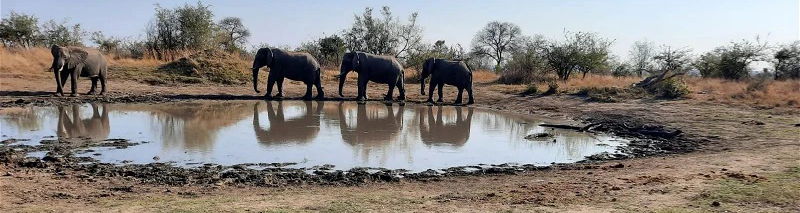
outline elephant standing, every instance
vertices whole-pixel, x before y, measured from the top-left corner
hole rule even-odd
[[[428,145],[436,145],[445,144],[457,147],[464,145],[469,138],[471,125],[473,114],[473,109],[469,107],[465,118],[462,114],[462,107],[456,107],[456,116],[454,124],[446,124],[443,118],[443,107],[438,106],[436,117],[434,118],[433,107],[428,107],[427,112],[419,111],[419,125],[420,137],[423,142]]]
[[[53,56],[53,62],[51,67],[54,72],[55,78],[57,85],[56,96],[62,96],[64,92],[62,88],[67,78],[71,76],[71,96],[77,96],[77,81],[78,77],[89,77],[92,81],[92,86],[88,94],[95,94],[98,79],[101,84],[101,90],[99,94],[102,95],[106,92],[107,62],[105,58],[100,52],[95,49],[79,47],[62,47],[54,44],[51,48],[51,52]]]
[[[283,95],[282,90],[282,86],[284,78],[304,82],[306,85],[306,92],[302,99],[306,100],[310,100],[312,96],[312,86],[316,86],[317,90],[317,94],[316,99],[324,99],[324,94],[321,83],[320,75],[321,73],[320,66],[316,59],[308,53],[290,52],[274,48],[260,48],[255,57],[252,68],[254,90],[259,94],[258,85],[258,72],[261,67],[266,66],[270,68],[267,91],[265,98],[271,98],[272,89],[274,84],[277,83],[278,93],[275,97],[279,98]]]
[[[370,81],[378,83],[384,83],[388,85],[388,91],[384,99],[391,102],[394,88],[397,87],[399,91],[398,101],[405,100],[404,75],[403,67],[394,57],[388,56],[382,56],[359,52],[350,52],[344,54],[341,65],[341,69],[339,77],[339,95],[343,97],[343,86],[348,72],[353,71],[358,72],[358,92],[357,101],[366,101],[367,91],[367,83]]]
[[[64,107],[59,106],[58,109],[57,136],[67,138],[87,137],[96,140],[103,140],[107,138],[110,132],[110,128],[108,112],[109,110],[107,105],[103,104],[102,114],[96,104],[90,104],[92,109],[92,116],[88,119],[81,119],[81,114],[79,105],[72,105],[71,110],[71,118]]]
[[[422,95],[425,95],[424,87],[425,79],[429,76],[431,77],[428,97],[427,102],[433,102],[432,98],[435,87],[438,87],[438,98],[437,102],[442,102],[443,97],[443,85],[446,84],[456,86],[458,89],[458,93],[455,104],[459,104],[462,103],[462,96],[463,90],[467,90],[468,94],[468,104],[474,104],[472,81],[472,73],[468,66],[463,61],[455,61],[431,58],[429,58],[424,62],[423,69],[421,74],[420,89]]]
[[[284,145],[293,143],[300,144],[312,141],[318,134],[320,130],[321,114],[325,102],[317,102],[316,107],[312,108],[312,101],[303,101],[306,113],[302,116],[297,118],[286,119],[284,115],[284,108],[282,102],[278,102],[277,111],[273,107],[272,102],[266,102],[267,106],[267,116],[269,123],[269,129],[266,130],[261,127],[261,121],[259,118],[259,109],[260,101],[253,106],[253,126],[257,140],[261,143],[267,145]]]

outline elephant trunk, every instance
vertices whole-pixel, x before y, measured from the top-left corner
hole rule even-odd
[[[340,96],[340,97],[344,97],[343,92],[343,88],[346,78],[348,71],[342,71],[339,76],[339,79],[338,92]]]
[[[257,93],[261,93],[260,92],[258,88],[258,77],[259,69],[257,68],[253,68],[252,73],[252,78],[254,91]]]

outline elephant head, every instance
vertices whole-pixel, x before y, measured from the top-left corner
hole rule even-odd
[[[436,58],[429,58],[424,62],[422,71],[420,74],[420,89],[421,95],[425,95],[425,91],[424,93],[425,87],[425,80],[428,76],[432,74],[433,70],[433,68],[436,62]]]
[[[359,72],[362,61],[365,57],[364,53],[356,52],[350,52],[344,54],[340,67],[340,74],[338,75],[339,81],[339,88],[338,86],[339,95],[343,97],[343,88],[347,75],[350,71],[354,71]]]
[[[272,67],[274,60],[274,54],[271,48],[262,48],[258,50],[253,63],[252,70],[253,85],[255,92],[260,93],[258,86],[258,74],[260,68],[265,66]]]
[[[69,69],[75,68],[76,65],[84,62],[88,56],[88,52],[79,48],[62,47],[54,44],[51,48],[51,52],[53,56],[53,62],[51,67],[53,71],[58,72],[62,71],[65,67]]]

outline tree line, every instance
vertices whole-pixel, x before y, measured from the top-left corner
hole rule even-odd
[[[590,73],[624,76],[651,76],[671,72],[682,74],[695,73],[701,76],[740,80],[751,77],[749,66],[758,61],[769,62],[774,65],[771,70],[764,70],[777,79],[800,79],[800,41],[781,45],[771,45],[759,40],[743,40],[719,47],[695,57],[688,48],[676,48],[663,45],[657,47],[652,41],[638,41],[633,44],[625,61],[609,52],[615,41],[590,32],[564,32],[562,39],[547,39],[540,35],[525,35],[519,26],[511,22],[491,21],[475,34],[470,47],[465,48],[460,44],[448,44],[445,39],[429,43],[423,41],[423,29],[417,22],[419,14],[415,12],[403,18],[393,14],[389,7],[383,7],[376,13],[373,8],[365,8],[362,13],[354,15],[352,25],[338,32],[305,42],[292,50],[308,52],[313,55],[325,66],[337,66],[341,55],[347,51],[361,51],[375,54],[395,56],[407,66],[417,68],[429,57],[465,61],[471,68],[494,70],[501,74],[500,81],[504,83],[525,83],[558,79],[566,80],[576,75],[584,76]],[[141,58],[150,57],[163,60],[173,60],[182,53],[213,48],[243,55],[252,55],[257,48],[272,46],[264,43],[250,47],[246,47],[250,32],[239,17],[225,17],[216,22],[211,7],[200,2],[167,9],[156,4],[152,21],[148,23],[142,39],[128,39],[106,36],[101,32],[87,33],[80,25],[51,20],[40,24],[35,16],[12,12],[0,22],[0,38],[4,46],[27,48],[39,46],[62,45],[84,46],[83,42],[86,37],[97,45],[100,50],[119,57]]]

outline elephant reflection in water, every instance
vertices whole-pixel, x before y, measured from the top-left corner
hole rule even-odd
[[[67,138],[88,137],[97,140],[103,140],[107,138],[110,132],[110,128],[108,112],[108,107],[106,104],[102,104],[102,113],[98,108],[97,104],[90,104],[92,109],[92,116],[87,119],[81,119],[81,111],[79,105],[71,105],[71,118],[66,107],[60,106],[58,108],[58,118],[57,135],[60,137]]]
[[[436,146],[443,145],[449,145],[459,147],[464,145],[469,138],[473,112],[473,108],[469,107],[465,118],[462,114],[462,107],[455,107],[455,123],[445,123],[443,118],[444,110],[443,106],[438,106],[437,109],[436,117],[434,117],[433,107],[427,107],[427,113],[421,109],[419,112],[419,128],[421,140],[427,145],[432,145]]]
[[[253,126],[257,140],[261,143],[267,145],[284,145],[292,143],[304,143],[309,142],[317,136],[320,129],[320,122],[321,118],[320,114],[324,106],[324,102],[317,102],[316,108],[312,108],[312,101],[304,101],[305,110],[305,114],[298,118],[286,119],[284,115],[284,111],[283,102],[277,102],[277,110],[273,108],[273,101],[266,101],[267,109],[267,116],[269,124],[269,129],[264,130],[261,126],[261,121],[259,117],[259,108],[261,101],[255,104],[253,110]]]
[[[343,101],[339,103],[339,123],[342,137],[345,142],[351,145],[356,146],[375,147],[384,146],[395,140],[402,128],[403,120],[404,106],[399,106],[398,112],[394,112],[393,106],[389,105],[385,105],[385,111],[387,115],[384,117],[380,116],[381,107],[377,105],[372,105],[358,104],[356,107],[356,113],[355,124],[352,123],[352,119],[348,119],[345,114],[346,108]]]

